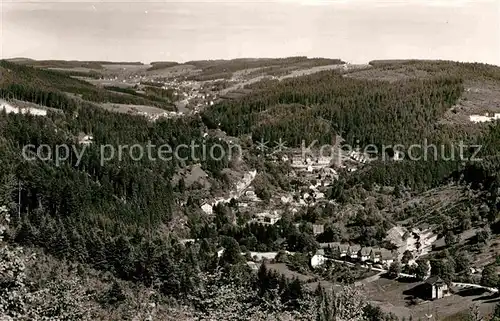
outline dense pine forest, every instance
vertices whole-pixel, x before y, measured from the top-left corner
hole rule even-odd
[[[170,100],[155,96],[151,97],[144,95],[136,94],[132,95],[125,93],[119,93],[101,88],[95,86],[87,82],[70,77],[71,73],[42,69],[36,69],[32,67],[23,66],[3,60],[0,63],[0,73],[2,77],[0,80],[0,97],[4,98],[24,100],[46,106],[64,110],[73,111],[75,106],[75,95],[84,100],[101,103],[105,102],[156,106],[168,110],[176,110]]]

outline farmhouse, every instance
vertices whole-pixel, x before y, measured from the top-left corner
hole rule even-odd
[[[394,262],[394,256],[392,252],[386,249],[381,249],[381,263],[388,266]]]
[[[248,254],[249,254],[252,261],[256,262],[260,262],[264,260],[268,260],[271,261],[275,259],[279,252],[251,252],[247,253],[243,252],[240,254],[244,256]],[[290,255],[294,255],[294,252],[284,251],[285,254]]]
[[[278,221],[280,220],[281,216],[277,211],[273,211],[272,213],[268,212],[264,212],[256,214],[256,221],[262,224],[269,224],[273,225]]]
[[[347,255],[352,259],[358,259],[358,254],[361,250],[361,246],[357,245],[353,245],[349,247]]]
[[[324,249],[328,248],[337,250],[340,245],[340,243],[338,242],[329,242],[327,243],[319,243],[320,248]]]
[[[353,260],[359,260],[362,262],[369,261],[373,263],[380,263],[385,265],[389,265],[394,262],[395,258],[394,253],[384,248],[361,247],[360,245],[355,245],[343,244],[336,242],[330,242],[326,243],[320,243],[319,246],[323,250],[327,249],[329,254],[334,257],[341,258],[346,256]]]
[[[322,224],[313,224],[313,233],[314,235],[318,235],[324,233],[324,225]]]
[[[349,247],[350,246],[346,244],[343,244],[339,245],[338,249],[339,255],[340,257],[344,257],[348,255]]]
[[[370,260],[375,263],[377,263],[381,261],[381,249],[379,248],[372,248],[370,255]]]
[[[371,251],[370,256],[370,260],[375,263],[380,263],[385,265],[389,265],[393,263],[394,261],[394,256],[392,252],[386,249],[380,248],[373,248]]]
[[[209,215],[213,214],[213,209],[212,205],[211,205],[207,203],[206,203],[202,205],[201,208],[205,213]]]
[[[448,284],[442,280],[439,276],[434,276],[427,279],[424,284],[429,297],[434,300],[435,299],[440,299],[451,294],[449,292]]]
[[[366,261],[370,259],[370,255],[372,251],[372,248],[370,247],[365,247],[361,249],[359,253],[359,257],[362,262]]]

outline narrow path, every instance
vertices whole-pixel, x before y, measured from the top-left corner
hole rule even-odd
[[[452,286],[458,287],[469,288],[481,288],[493,293],[497,293],[500,291],[496,288],[494,288],[483,286],[481,285],[468,283],[452,282]]]
[[[488,287],[477,284],[468,283],[452,282],[452,286],[463,288],[472,288],[483,289],[492,293],[498,293],[500,289]],[[368,283],[373,282],[379,279],[383,274],[388,273],[388,270],[380,269],[372,267],[371,266],[371,270],[378,271],[380,272],[377,274],[355,282],[355,285],[360,285]],[[355,266],[357,264],[353,263],[334,259],[328,259],[334,262],[344,264],[351,266]],[[417,277],[415,275],[403,273],[398,273],[398,277],[413,278]],[[366,265],[361,265],[360,268],[370,269],[370,266]]]

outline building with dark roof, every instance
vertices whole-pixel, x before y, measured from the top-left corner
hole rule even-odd
[[[448,284],[438,276],[433,276],[429,278],[423,283],[430,299],[440,299],[450,294]]]

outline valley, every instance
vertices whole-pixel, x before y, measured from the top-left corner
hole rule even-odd
[[[347,320],[401,320],[408,317],[455,321],[476,308],[486,321],[498,313],[500,258],[500,185],[498,151],[500,127],[495,116],[500,110],[500,68],[492,65],[423,60],[377,61],[355,66],[338,59],[293,57],[276,59],[245,59],[147,63],[14,60],[0,62],[0,209],[4,251],[22,246],[29,254],[2,252],[2,259],[13,272],[21,264],[30,268],[21,285],[9,285],[26,305],[46,285],[45,300],[55,300],[67,313],[86,316],[71,319],[145,319],[144,315],[163,320],[175,315],[177,320],[232,320],[238,314],[249,320],[313,320],[343,299],[362,309],[345,310]],[[23,159],[23,146],[74,146],[85,147],[81,160],[69,157],[61,164],[43,157],[32,160]],[[118,150],[123,146],[143,152],[102,160],[102,146]],[[462,158],[448,157],[460,142],[480,148],[481,161],[469,160],[476,150],[467,147]],[[152,158],[144,152],[151,143],[173,153],[173,159]],[[433,159],[423,158],[427,148],[416,148],[412,159],[408,150],[424,141],[441,148]],[[75,290],[77,302],[57,301],[57,290],[69,298]],[[69,272],[55,274],[57,264]],[[34,317],[19,308],[27,320]],[[40,317],[50,315],[46,308]]]

